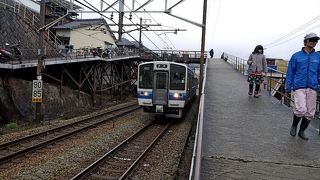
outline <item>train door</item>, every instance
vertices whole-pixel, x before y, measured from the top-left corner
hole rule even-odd
[[[153,100],[153,104],[156,105],[156,112],[163,112],[163,106],[167,105],[168,99],[168,79],[168,73],[166,72],[155,72],[154,75]]]

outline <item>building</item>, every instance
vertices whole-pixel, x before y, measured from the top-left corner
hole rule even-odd
[[[274,70],[285,73],[287,69],[288,61],[282,59],[274,58],[267,58],[266,61],[267,59],[267,63],[268,67],[274,69],[273,73],[274,72],[276,71]],[[271,71],[273,71],[269,69],[269,73]]]
[[[77,49],[90,47],[94,48],[99,47],[103,48],[112,47],[116,47],[116,39],[107,23],[102,17],[98,19],[76,19],[69,23],[61,25],[55,26],[52,28],[56,33],[56,35],[63,45],[72,45],[74,49]]]

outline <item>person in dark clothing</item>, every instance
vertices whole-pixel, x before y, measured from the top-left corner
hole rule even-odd
[[[293,120],[292,125],[290,131],[290,136],[296,136],[297,126],[302,118],[298,135],[302,140],[308,140],[308,137],[306,137],[305,132],[310,122],[314,117],[316,108],[317,93],[319,89],[320,71],[320,54],[316,52],[314,48],[320,38],[314,33],[308,33],[304,38],[304,47],[299,51],[293,54],[289,62],[287,70],[285,85],[285,90],[286,96],[287,98],[293,89],[294,97],[294,103]]]
[[[214,52],[212,48],[209,52],[211,58],[213,58],[214,54]]]

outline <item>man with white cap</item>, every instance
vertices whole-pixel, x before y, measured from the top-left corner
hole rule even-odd
[[[305,132],[310,122],[310,120],[314,118],[316,108],[316,104],[318,88],[320,77],[320,54],[316,52],[314,48],[320,38],[314,33],[308,33],[304,38],[304,47],[299,51],[293,54],[289,62],[286,76],[285,87],[285,91],[287,98],[292,89],[294,92],[294,102],[293,121],[290,132],[290,136],[296,136],[297,126],[300,120],[302,119],[299,131],[298,136],[304,140],[308,140],[308,137],[306,137]]]

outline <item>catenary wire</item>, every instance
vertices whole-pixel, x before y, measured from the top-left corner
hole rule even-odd
[[[155,33],[155,31],[153,31],[155,35],[157,35],[160,40],[165,43],[168,48],[170,46],[161,38],[159,34]],[[152,19],[157,23],[159,24],[157,21],[150,13],[146,12],[150,17]],[[171,46],[172,44],[175,50],[175,47],[168,37],[169,36],[166,36],[169,41],[171,44]],[[137,1],[136,0],[137,4],[139,4],[141,7],[141,4]],[[152,30],[152,29],[150,26],[149,28]],[[159,28],[164,29],[162,27]]]
[[[319,20],[320,19],[320,15],[318,15],[318,16],[309,21],[296,29],[285,35],[271,42],[264,45],[266,47],[271,46],[268,48],[273,47],[275,47],[272,45],[276,44],[278,44],[282,41],[283,41],[293,35],[313,24]]]
[[[97,13],[110,20],[117,25],[117,23],[111,19],[105,16],[104,14],[100,13],[98,9],[97,9],[90,3],[85,0],[84,1],[92,7],[90,7],[88,6],[78,0],[74,0],[77,2],[89,9],[96,13]],[[155,45],[150,38],[147,37],[147,38],[151,43]],[[116,8],[111,7],[116,11],[118,12],[120,12],[115,9]],[[130,19],[128,17],[124,16],[126,19]],[[158,46],[154,46],[157,47],[158,49]],[[135,23],[132,24],[135,25]],[[144,33],[143,34],[146,36]],[[137,39],[136,41],[138,42]]]
[[[280,45],[286,43],[291,40],[300,36],[316,28],[320,27],[320,25],[316,25],[318,26],[312,27],[312,28],[305,31],[287,40],[282,42],[277,43],[279,44],[273,44],[275,45],[265,48],[268,49],[269,49]]]

